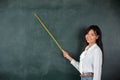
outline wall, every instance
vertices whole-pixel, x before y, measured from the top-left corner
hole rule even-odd
[[[40,24],[34,16],[34,13],[38,13],[38,14],[42,19],[50,31],[55,37],[63,48],[69,52],[71,56],[72,56],[77,60],[78,60],[82,50],[83,44],[83,37],[84,31],[89,25],[94,24],[99,25],[103,33],[103,38],[105,58],[105,61],[103,69],[102,80],[119,80],[120,78],[118,74],[119,69],[120,65],[119,61],[120,53],[119,55],[120,49],[119,51],[120,44],[119,39],[120,41],[119,31],[120,29],[119,24],[120,26],[119,20],[120,22],[120,1],[118,0],[0,0],[0,80],[80,80],[79,73],[63,56],[60,50],[41,26]]]

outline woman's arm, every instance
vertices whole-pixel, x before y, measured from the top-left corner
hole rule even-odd
[[[64,49],[63,51],[63,56],[70,61],[71,64],[80,72],[79,66],[79,62],[73,59],[68,53],[68,51],[67,53]]]
[[[94,57],[94,76],[93,80],[101,80],[101,76],[102,66],[102,52],[100,50],[96,50]]]

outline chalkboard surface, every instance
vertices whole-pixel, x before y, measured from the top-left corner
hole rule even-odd
[[[120,29],[119,24],[120,26],[119,20],[120,22],[120,5],[119,7],[120,1],[118,0],[82,0],[0,0],[0,80],[80,80],[80,73],[63,57],[62,53],[50,37],[45,31],[34,15],[34,13],[37,13],[41,18],[47,27],[57,40],[60,44],[62,48],[69,52],[69,54],[77,60],[79,60],[79,56],[82,52],[84,39],[84,35],[83,35],[85,30],[89,25],[94,24],[99,25],[103,33],[103,38],[105,57],[105,63],[103,69],[102,79],[105,80],[120,80],[118,73],[120,65],[119,61],[120,53],[119,55],[120,49],[119,51],[120,44],[119,39],[120,41],[119,31]],[[114,74],[115,78],[112,77]]]

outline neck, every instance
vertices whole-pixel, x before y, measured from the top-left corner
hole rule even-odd
[[[90,47],[94,45],[96,43],[92,43],[88,45]]]

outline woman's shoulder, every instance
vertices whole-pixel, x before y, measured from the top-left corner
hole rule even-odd
[[[95,54],[101,54],[102,52],[99,46],[96,44],[96,47],[95,45],[94,50]]]
[[[94,48],[96,49],[94,50],[101,50],[99,46],[96,44]]]

